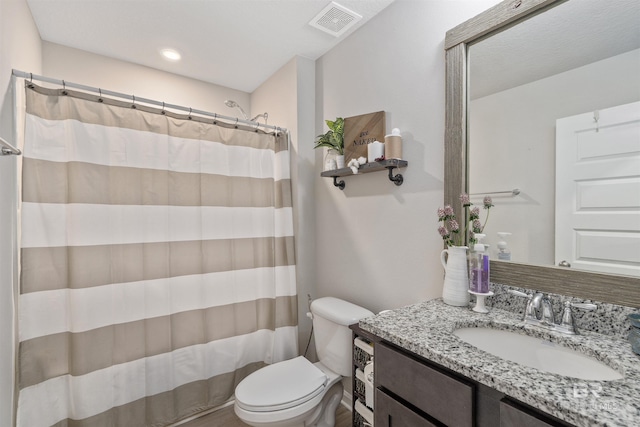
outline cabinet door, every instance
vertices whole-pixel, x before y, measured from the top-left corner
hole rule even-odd
[[[470,427],[474,425],[473,417],[474,387],[470,384],[453,377],[410,356],[381,343],[376,348],[374,376],[374,382],[376,386],[387,390],[445,425],[459,427]]]
[[[375,393],[375,414],[374,423],[375,427],[435,427],[437,426],[420,415],[397,401],[380,390],[376,388]]]
[[[500,403],[500,427],[555,427],[564,426],[567,424],[561,423],[557,423],[540,415],[526,409],[507,399],[503,399]]]

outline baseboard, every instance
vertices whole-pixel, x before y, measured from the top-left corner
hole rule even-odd
[[[344,390],[342,399],[340,403],[345,407],[351,412],[352,411],[352,407],[353,399],[352,394],[347,392],[348,391]]]
[[[234,405],[235,399],[233,398],[228,401],[216,407],[198,413],[194,415],[182,420],[168,426],[169,427],[177,427],[184,424],[199,418],[205,416],[222,409]]]

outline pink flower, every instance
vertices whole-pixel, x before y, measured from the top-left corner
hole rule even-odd
[[[445,205],[444,210],[444,212],[447,217],[452,216],[454,215],[454,211],[452,207],[449,205]]]
[[[479,207],[475,207],[470,210],[470,221],[472,221],[478,219],[479,219],[480,211]]]
[[[438,216],[438,221],[442,224],[437,228],[447,247],[464,245],[468,242],[471,245],[478,242],[474,234],[483,232],[489,216],[489,210],[493,205],[491,197],[485,196],[483,200],[483,205],[487,212],[484,221],[484,226],[480,218],[480,207],[472,207],[468,193],[462,193],[459,197],[465,215],[468,208],[468,221],[465,221],[463,230],[460,230],[460,225],[456,219],[455,212],[451,205],[445,205],[444,208],[438,208],[437,212]]]
[[[494,206],[492,203],[492,198],[489,196],[485,196],[483,200],[484,208],[487,209],[488,209]]]

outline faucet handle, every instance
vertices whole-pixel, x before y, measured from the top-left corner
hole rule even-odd
[[[597,310],[597,305],[589,303],[572,303],[566,300],[564,304],[564,309],[560,324],[558,330],[565,333],[574,334],[578,335],[578,330],[576,329],[573,315],[572,308],[573,307],[589,311]]]
[[[593,311],[597,309],[597,305],[596,304],[588,303],[570,303],[571,307],[573,307],[581,309],[588,311]]]
[[[527,294],[523,292],[512,289],[508,290],[508,292],[514,295],[524,297],[531,298],[532,296],[531,294]]]
[[[523,321],[530,319],[535,318],[535,314],[534,309],[532,305],[533,294],[529,294],[515,290],[511,289],[507,291],[514,295],[527,298],[527,303],[523,317]]]
[[[558,329],[559,331],[564,332],[570,334],[576,334],[577,332],[575,328],[574,320],[572,311],[571,306],[572,308],[572,303],[568,301],[565,301],[564,306],[563,312],[560,323]]]

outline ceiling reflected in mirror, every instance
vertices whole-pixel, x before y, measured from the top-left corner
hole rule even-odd
[[[570,0],[470,46],[471,57],[470,64],[470,98],[474,99],[557,74],[636,49],[640,48],[640,1],[634,0]]]

